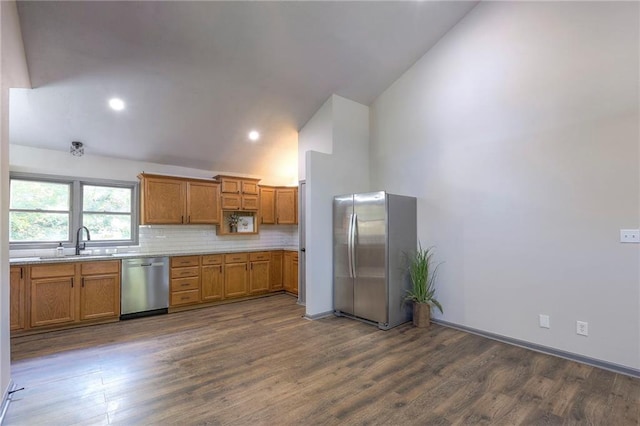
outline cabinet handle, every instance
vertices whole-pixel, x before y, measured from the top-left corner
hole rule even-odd
[[[73,289],[74,285],[74,279],[72,276],[71,281],[71,286]]]
[[[23,279],[23,274],[24,268],[20,268],[20,278]]]
[[[190,223],[190,214],[188,217],[188,223]]]
[[[280,217],[276,218],[276,224],[279,224],[279,218]]]
[[[250,268],[252,271],[253,267],[253,263],[252,262]]]
[[[245,266],[245,270],[248,270],[247,265],[246,263]]]
[[[84,289],[85,285],[85,277],[82,277],[81,281],[81,285]]]
[[[181,223],[184,223],[184,216],[181,216]]]
[[[222,265],[219,266],[220,269],[220,273],[222,273]]]

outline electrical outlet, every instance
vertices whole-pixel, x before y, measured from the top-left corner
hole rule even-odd
[[[588,336],[588,322],[581,321],[577,321],[576,324],[576,333],[579,335]]]
[[[539,326],[543,328],[550,328],[550,317],[547,315],[540,314],[539,317]]]
[[[625,243],[640,243],[640,230],[636,229],[621,229],[620,232],[620,242]]]

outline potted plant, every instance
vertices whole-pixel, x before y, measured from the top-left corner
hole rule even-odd
[[[227,218],[230,228],[230,232],[233,233],[237,232],[237,228],[240,218],[240,216],[236,213],[231,213]]]
[[[440,264],[434,264],[433,257],[433,247],[423,249],[420,244],[415,254],[410,259],[409,270],[412,286],[408,291],[407,300],[413,301],[413,324],[417,327],[423,328],[430,326],[430,313],[432,305],[439,309],[442,314],[443,310],[442,305],[434,298],[435,290],[435,282]]]

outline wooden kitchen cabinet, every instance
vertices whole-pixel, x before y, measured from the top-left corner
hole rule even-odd
[[[138,176],[141,181],[141,224],[216,224],[220,222],[219,186],[218,182],[167,176],[142,174]]]
[[[275,188],[273,187],[260,186],[260,224],[274,224],[276,219],[275,202]]]
[[[220,182],[221,198],[221,210],[228,210],[258,211],[259,207],[259,196],[258,185],[259,179],[242,178],[222,175],[218,175],[213,178]]]
[[[221,215],[219,201],[220,193],[219,188],[219,184],[211,182],[199,181],[187,181],[187,200],[186,204],[187,212],[187,224],[219,224]]]
[[[31,266],[30,282],[31,304],[30,308],[31,316],[30,327],[36,327],[72,323],[76,320],[76,272],[75,263],[61,264]]]
[[[102,261],[100,262],[88,262],[79,264],[81,276],[80,293],[80,320],[89,320],[113,318],[119,318],[120,312],[120,261]]]
[[[193,304],[200,302],[200,256],[177,256],[171,258],[170,281],[170,307]]]
[[[248,265],[249,257],[247,253],[237,253],[233,254],[225,254],[224,273],[224,297],[227,298],[240,297],[248,295],[248,282],[249,276]]]
[[[212,302],[222,300],[224,296],[224,278],[223,255],[219,254],[214,255],[206,255],[202,256],[201,276],[201,300],[204,302]]]
[[[283,289],[283,250],[271,251],[270,277],[270,291],[279,291]]]
[[[10,329],[11,331],[23,329],[25,326],[25,272],[26,272],[24,267],[12,266],[10,269]]]
[[[298,253],[290,251],[284,251],[283,262],[283,286],[285,291],[298,295]]]
[[[276,187],[260,186],[260,224],[297,224],[297,187]]]
[[[297,188],[293,187],[289,187],[285,188],[276,188],[276,224],[298,224],[297,215]]]
[[[269,252],[252,252],[249,256],[250,261],[249,268],[249,294],[256,294],[268,292],[270,287],[270,266],[271,256]]]

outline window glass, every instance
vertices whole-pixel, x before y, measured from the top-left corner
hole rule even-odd
[[[9,236],[10,242],[35,242],[68,241],[70,233],[70,223],[71,183],[59,183],[25,180],[10,180],[10,225]]]
[[[102,186],[83,185],[83,206],[85,212],[120,212],[131,213],[132,192],[131,188],[126,188]]]

